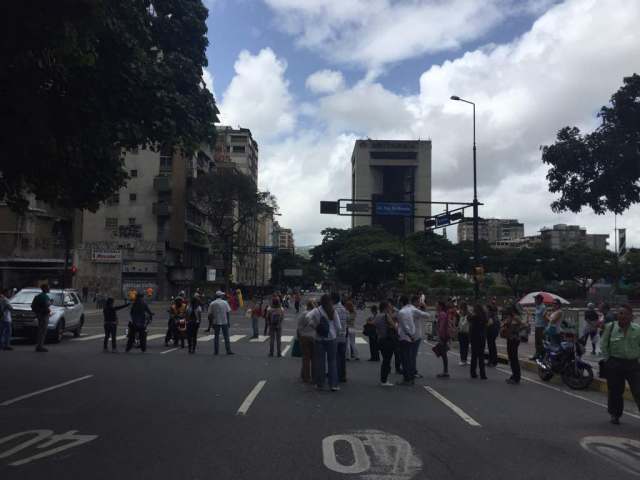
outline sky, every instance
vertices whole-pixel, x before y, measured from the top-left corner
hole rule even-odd
[[[280,224],[293,229],[297,246],[319,244],[322,228],[350,226],[350,218],[319,214],[319,201],[350,197],[350,158],[356,138],[432,140],[432,201],[472,201],[472,113],[470,105],[449,100],[453,94],[476,102],[478,163],[478,193],[481,217],[516,218],[525,224],[525,235],[533,235],[543,227],[561,223],[585,225],[590,233],[610,233],[613,248],[614,215],[596,215],[587,208],[578,214],[552,212],[550,206],[555,197],[547,191],[546,167],[541,160],[540,146],[553,143],[558,129],[570,124],[589,132],[599,123],[596,114],[629,75],[640,70],[640,0],[204,0],[209,9],[207,67],[203,77],[219,103],[222,124],[250,128],[259,146],[259,187],[276,195],[281,210]],[[640,247],[640,206],[635,206],[617,218],[618,227],[627,228],[627,244]],[[448,237],[456,241],[455,227],[448,228]]]

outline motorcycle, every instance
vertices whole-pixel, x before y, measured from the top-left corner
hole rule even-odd
[[[544,344],[544,354],[542,358],[536,359],[539,377],[545,382],[550,381],[554,375],[561,375],[562,380],[569,388],[577,390],[587,389],[593,381],[594,374],[592,367],[589,363],[582,361],[581,357],[585,351],[584,343],[581,341],[561,341],[559,345],[555,345],[545,339]]]

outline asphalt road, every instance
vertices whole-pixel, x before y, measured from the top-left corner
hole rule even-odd
[[[148,352],[102,353],[99,314],[90,314],[83,337],[49,346],[49,354],[36,354],[30,344],[18,342],[13,352],[0,352],[0,478],[5,479],[211,479],[489,479],[579,478],[584,479],[631,479],[640,476],[640,435],[640,414],[629,404],[621,426],[609,425],[604,395],[596,392],[569,392],[559,385],[540,384],[532,375],[518,387],[507,385],[508,366],[489,370],[489,381],[471,380],[453,357],[450,380],[435,379],[441,365],[424,343],[417,368],[425,376],[413,387],[378,387],[378,364],[366,361],[369,347],[359,344],[362,361],[348,363],[348,381],[339,393],[321,392],[299,382],[299,358],[267,358],[268,342],[249,342],[249,320],[236,314],[232,326],[234,356],[212,356],[212,341],[201,342],[196,355],[165,348],[162,337],[150,341]],[[150,335],[164,333],[165,320],[158,314]],[[286,319],[284,335],[294,335],[293,315]],[[21,398],[52,386],[60,387]],[[618,466],[608,460],[617,454]]]

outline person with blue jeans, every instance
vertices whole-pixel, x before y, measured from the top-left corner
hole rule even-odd
[[[227,355],[232,355],[233,353],[230,348],[229,329],[229,315],[231,311],[231,308],[229,304],[224,298],[225,293],[221,291],[217,291],[216,294],[217,299],[212,302],[211,303],[208,310],[208,315],[213,324],[214,330],[214,355],[218,355],[219,351],[219,339],[220,333],[222,330]]]
[[[8,299],[9,291],[3,292],[5,291],[0,290],[0,349],[7,351],[13,350],[10,345],[12,334],[12,321],[11,312],[13,309]]]
[[[342,328],[341,323],[330,296],[326,294],[320,298],[320,306],[310,311],[307,315],[307,324],[316,330],[314,345],[313,373],[317,390],[324,387],[325,380],[328,376],[329,384],[331,391],[338,391],[337,345],[336,338],[338,333]]]

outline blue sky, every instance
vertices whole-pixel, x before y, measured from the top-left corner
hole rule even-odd
[[[621,86],[623,77],[640,70],[640,37],[635,20],[640,17],[640,2],[635,0],[205,0],[210,9],[208,69],[225,124],[250,128],[260,146],[260,188],[272,191],[279,199],[282,223],[293,228],[298,245],[317,243],[324,226],[349,226],[346,219],[318,215],[318,201],[349,197],[349,161],[355,138],[427,138],[433,141],[432,174],[433,200],[470,200],[470,109],[448,99],[452,93],[475,100],[478,105],[478,142],[481,215],[523,220],[527,235],[557,223],[582,224],[595,233],[612,233],[613,219],[586,211],[579,214],[554,214],[548,206],[554,198],[546,191],[545,169],[540,160],[539,146],[553,142],[556,131],[566,124],[588,129],[595,125],[594,113]],[[640,245],[640,211],[635,207],[619,221],[628,228],[628,243]],[[456,239],[452,228],[448,237]]]

